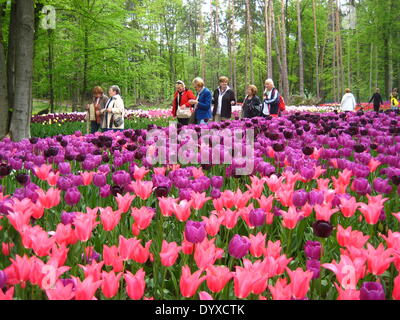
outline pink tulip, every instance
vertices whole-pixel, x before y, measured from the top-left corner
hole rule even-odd
[[[161,197],[162,198],[158,198],[159,202],[159,205],[161,213],[163,216],[168,217],[172,216],[174,212],[174,206],[176,203],[178,199],[173,198],[169,198]]]
[[[195,210],[199,210],[203,207],[205,203],[211,199],[211,197],[206,197],[206,193],[205,192],[203,193],[192,192],[191,195],[192,202],[192,206]]]
[[[207,267],[206,272],[207,273],[206,278],[207,285],[211,292],[217,293],[221,291],[226,285],[233,276],[228,267],[222,266],[215,266],[211,265]]]
[[[137,180],[143,180],[143,179],[149,171],[144,167],[139,167],[135,165],[134,168],[134,179]]]
[[[175,215],[180,222],[184,222],[188,220],[191,214],[191,208],[192,200],[190,201],[183,200],[178,203],[173,203],[173,211]]]
[[[119,224],[121,217],[121,211],[119,210],[115,212],[113,210],[111,207],[108,207],[104,209],[100,207],[100,216],[101,222],[105,231],[111,231]]]
[[[212,296],[208,293],[204,291],[200,292],[199,291],[199,296],[200,300],[213,300]]]
[[[142,181],[138,180],[138,181],[131,182],[130,186],[133,190],[137,196],[138,196],[143,200],[145,200],[149,198],[153,191],[153,183],[150,181]]]
[[[339,224],[337,230],[337,235],[336,233],[337,240],[339,245],[345,247],[351,247],[362,248],[368,240],[370,236],[364,236],[363,232],[357,231],[352,231],[352,227],[351,226],[345,229]]]
[[[250,244],[251,242],[250,251],[251,255],[252,255],[257,258],[262,256],[265,250],[266,250],[265,245],[266,238],[266,234],[262,234],[260,231],[255,237],[253,234],[250,234]]]
[[[48,178],[49,174],[52,169],[52,165],[49,165],[43,164],[39,167],[34,167],[33,172],[34,170],[35,175],[41,180],[44,181]]]
[[[288,211],[287,212],[282,210],[280,211],[282,215],[283,219],[283,221],[282,225],[286,228],[290,229],[294,229],[296,226],[299,220],[303,215],[304,214],[300,211],[296,211],[298,210],[294,207],[290,207]]]
[[[57,206],[60,202],[60,198],[61,190],[52,188],[51,188],[45,192],[41,189],[35,190],[38,195],[38,200],[42,205],[45,209],[50,209]]]
[[[293,297],[297,299],[301,299],[305,298],[310,286],[310,282],[312,278],[313,274],[313,272],[308,270],[304,272],[301,268],[297,268],[294,272],[288,268],[287,267],[287,271],[291,281],[292,291]]]
[[[124,274],[124,278],[127,285],[126,290],[129,297],[133,300],[139,300],[143,297],[146,284],[145,281],[145,272],[142,268],[140,269],[139,269],[135,275],[128,271]]]
[[[108,273],[103,271],[101,275],[102,275],[102,284],[101,288],[103,293],[105,297],[110,299],[114,297],[118,292],[119,288],[119,282],[122,275],[122,273],[120,273],[116,275],[114,271],[112,271]]]
[[[143,207],[139,209],[137,208],[132,208],[131,213],[132,217],[134,218],[135,224],[138,228],[140,230],[144,230],[148,228],[151,223],[153,218],[155,214],[154,210],[151,208],[145,207]]]
[[[169,267],[175,264],[176,261],[179,255],[180,250],[181,252],[181,247],[176,244],[178,243],[174,242],[168,243],[167,241],[163,240],[162,245],[162,249],[160,253],[160,256],[161,262],[165,267]]]
[[[127,193],[123,196],[118,193],[116,199],[118,205],[118,209],[123,213],[127,213],[128,212],[133,200],[135,199],[135,196],[128,193]]]
[[[180,290],[183,297],[189,298],[195,295],[200,285],[206,278],[206,276],[201,277],[202,271],[201,269],[197,271],[192,274],[189,267],[186,265],[182,267],[182,272],[180,280]]]
[[[72,276],[72,277],[76,282],[75,300],[93,300],[96,292],[99,287],[101,286],[102,282],[101,280],[97,281],[94,281],[92,276],[90,276],[83,281],[76,277]]]
[[[74,284],[70,283],[65,286],[64,285],[61,281],[57,281],[54,288],[51,288],[46,290],[46,294],[49,300],[71,300],[74,298],[75,294],[73,289],[73,285]]]
[[[367,256],[368,267],[368,271],[376,276],[381,275],[388,269],[390,265],[395,259],[392,255],[393,253],[393,249],[385,249],[382,243],[375,249],[372,245],[368,243],[367,246],[368,253]]]
[[[223,219],[223,217],[218,217],[217,215],[213,214],[211,214],[210,217],[202,216],[202,219],[205,223],[205,228],[208,235],[212,237],[216,236],[219,232],[221,223],[222,223]]]
[[[203,242],[199,243],[194,246],[194,258],[197,265],[200,270],[204,270],[209,266],[214,264],[216,260],[222,258],[224,250],[216,247],[214,243],[215,239],[208,240],[206,237]]]

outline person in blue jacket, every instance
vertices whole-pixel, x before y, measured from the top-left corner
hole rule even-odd
[[[212,118],[211,108],[212,102],[212,94],[209,89],[205,87],[204,80],[198,77],[193,80],[193,85],[197,93],[197,100],[190,100],[189,103],[195,106],[195,115],[197,124],[207,124],[208,120]]]

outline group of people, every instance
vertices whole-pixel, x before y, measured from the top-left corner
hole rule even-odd
[[[342,99],[341,104],[341,110],[345,112],[348,111],[354,111],[356,107],[356,101],[354,95],[352,94],[350,89],[346,89],[345,92],[346,92]],[[373,102],[374,110],[377,113],[379,113],[382,105],[384,104],[383,99],[380,93],[380,89],[378,88],[377,87],[375,92],[369,101],[369,103]],[[394,88],[390,97],[391,107],[392,110],[398,110],[399,108],[398,94],[398,90],[396,87],[395,90]]]
[[[194,124],[204,124],[211,120],[217,122],[231,119],[232,115],[232,107],[236,105],[236,99],[234,91],[229,86],[229,80],[226,76],[219,77],[219,85],[212,94],[210,90],[206,87],[203,79],[198,77],[193,80],[193,86],[196,92],[196,96],[191,90],[187,88],[184,82],[180,80],[176,82],[176,90],[172,104],[172,115],[177,118],[178,122],[183,125]],[[243,104],[241,118],[250,118],[264,116],[280,116],[280,103],[281,99],[278,91],[275,87],[272,79],[267,79],[265,83],[265,89],[263,97],[263,101],[257,96],[258,88],[253,85],[249,85],[246,92],[247,94]]]
[[[210,90],[206,87],[203,79],[199,77],[195,78],[192,83],[196,93],[196,95],[180,80],[176,82],[176,89],[172,105],[172,113],[181,125],[196,124],[204,124],[211,120],[217,122],[231,119],[232,115],[232,108],[236,103],[236,99],[234,91],[229,86],[229,80],[226,76],[219,77],[219,85],[212,94]],[[97,86],[92,91],[92,103],[87,105],[87,119],[90,124],[90,132],[94,133],[98,131],[119,131],[124,129],[124,124],[125,108],[120,89],[118,86],[114,85],[109,88],[107,97],[101,87]],[[265,117],[270,116],[274,117],[279,116],[282,110],[282,98],[276,88],[272,79],[265,80],[265,88],[262,101],[257,94],[259,89],[254,85],[248,85],[246,92],[246,96],[244,100],[241,114],[241,118]],[[346,89],[346,92],[341,101],[341,109],[343,112],[356,110],[356,100],[350,89]],[[378,87],[368,103],[373,102],[375,112],[379,113],[380,109],[383,104],[383,100]],[[394,88],[390,98],[392,110],[398,110],[399,106],[398,93],[397,89]]]
[[[86,105],[87,115],[87,120],[90,125],[90,131],[92,134],[100,130],[104,132],[112,130],[115,131],[120,131],[124,129],[125,106],[121,95],[121,91],[119,87],[113,84],[108,91],[108,96],[104,95],[104,90],[99,86],[92,89],[92,99],[91,104]]]

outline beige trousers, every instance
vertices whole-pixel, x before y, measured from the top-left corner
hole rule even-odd
[[[230,119],[222,117],[219,115],[215,115],[213,119],[214,122],[219,122],[227,120],[231,120]]]

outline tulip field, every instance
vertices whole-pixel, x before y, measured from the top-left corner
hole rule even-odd
[[[186,126],[199,135],[206,128],[218,131],[241,129],[254,131],[253,171],[250,175],[238,175],[235,170],[242,165],[235,157],[231,164],[201,164],[191,152],[200,146],[189,139],[177,142],[177,151],[184,150],[192,155],[190,163],[153,164],[157,139],[148,139],[148,131],[157,128],[171,138],[168,127],[168,115],[145,120],[140,128],[134,126],[122,132],[110,132],[85,135],[82,130],[69,135],[55,132],[68,121],[59,122],[48,116],[46,127],[55,126],[54,134],[13,142],[6,138],[0,142],[0,300],[179,300],[183,299],[206,300],[396,300],[400,299],[400,116],[393,112],[319,113],[291,111],[279,118],[255,118]],[[207,146],[225,156],[224,146],[228,142],[221,136],[216,136],[216,144]],[[246,149],[245,140],[235,143]],[[178,125],[178,134],[184,128]]]

